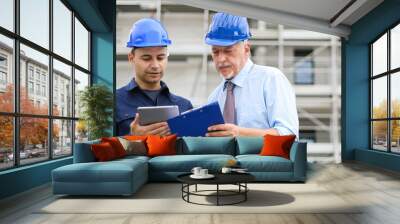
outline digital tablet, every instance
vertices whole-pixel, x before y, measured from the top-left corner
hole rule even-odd
[[[171,118],[175,117],[179,115],[179,110],[178,106],[174,105],[170,106],[162,106],[142,107],[138,107],[138,111],[140,118],[139,124],[142,125],[148,125],[154,123],[162,122],[166,121]]]

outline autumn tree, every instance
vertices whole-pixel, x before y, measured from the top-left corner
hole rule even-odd
[[[48,118],[43,118],[21,117],[20,120],[20,148],[24,149],[26,145],[33,145],[42,144],[43,146],[47,143],[49,126],[48,128]],[[4,148],[8,148],[12,149],[13,145],[13,116],[0,116],[0,146]],[[21,113],[26,114],[36,114],[47,115],[48,108],[46,104],[35,105],[29,98],[29,96],[24,87],[20,87],[20,107]],[[0,94],[0,111],[7,112],[13,112],[14,101],[13,94],[13,85],[8,85],[5,92]],[[57,138],[59,135],[59,128],[55,124],[53,127],[53,138]],[[60,113],[57,110],[56,113]]]
[[[378,138],[383,139],[381,138],[386,138],[387,134],[387,122],[381,122],[374,122],[373,128],[374,138],[374,139]],[[373,118],[386,118],[388,117],[387,108],[387,101],[385,100],[381,101],[379,105],[375,107],[373,107]],[[400,121],[394,120],[392,122],[391,120],[392,138],[392,142],[394,142],[399,141],[400,135]],[[396,99],[394,99],[391,103],[391,117],[398,118],[400,117],[400,100]]]

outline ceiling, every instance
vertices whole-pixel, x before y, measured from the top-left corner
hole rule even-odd
[[[182,4],[214,11],[222,11],[251,18],[265,21],[269,23],[280,24],[299,28],[343,37],[347,37],[351,31],[350,27],[363,16],[384,1],[382,0],[250,0],[171,0],[178,4]]]

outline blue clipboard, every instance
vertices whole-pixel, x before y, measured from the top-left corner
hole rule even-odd
[[[213,103],[209,104],[199,108],[194,109],[190,111],[183,113],[178,116],[167,120],[170,129],[172,134],[176,134],[180,137],[187,136],[191,136],[195,137],[200,136],[205,136],[207,132],[208,127],[213,125],[220,124],[225,124],[224,119],[217,101]]]

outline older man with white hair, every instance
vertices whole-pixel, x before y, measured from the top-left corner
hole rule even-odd
[[[298,136],[299,125],[294,92],[292,87],[284,74],[278,69],[273,67],[257,65],[252,62],[250,58],[250,45],[248,41],[251,35],[249,31],[249,26],[245,17],[236,16],[225,13],[216,13],[213,17],[209,30],[205,38],[205,42],[212,47],[212,58],[215,65],[216,69],[223,78],[223,80],[212,93],[209,97],[209,103],[217,101],[219,104],[225,120],[225,124],[216,125],[209,127],[207,136],[263,136],[267,134],[274,135],[294,135]]]

